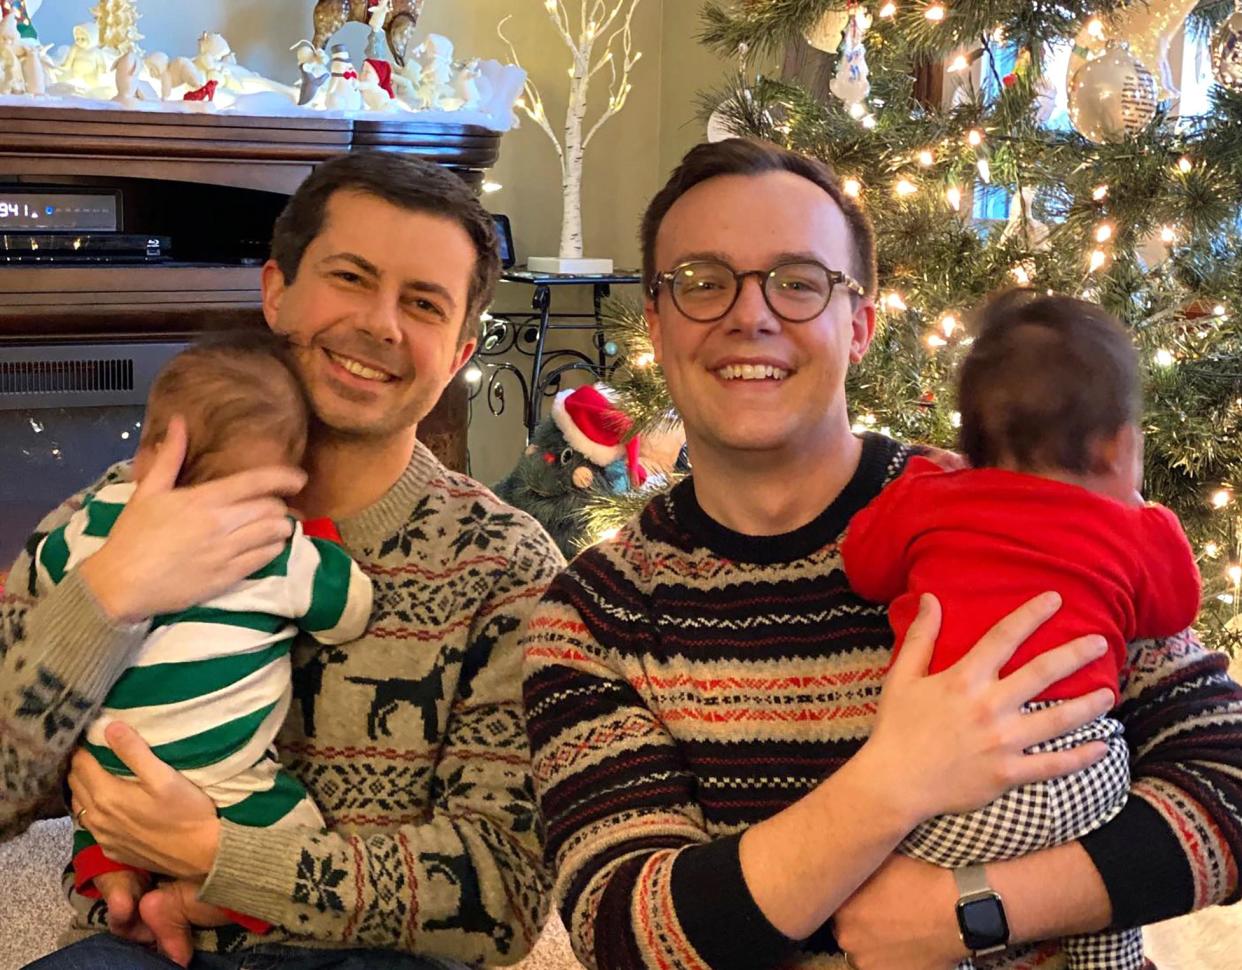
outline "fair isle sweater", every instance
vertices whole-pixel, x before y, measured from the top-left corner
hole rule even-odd
[[[282,761],[304,785],[326,819],[327,830],[250,828],[222,821],[218,854],[201,895],[206,901],[271,922],[277,928],[260,939],[233,925],[195,935],[199,949],[235,951],[258,942],[341,948],[389,948],[470,964],[512,964],[528,953],[546,917],[549,879],[540,861],[540,826],[531,784],[520,694],[519,630],[564,561],[546,533],[529,517],[502,504],[484,486],[444,468],[421,443],[401,479],[368,510],[338,523],[344,547],[375,584],[374,610],[365,635],[343,646],[321,646],[303,635],[293,648],[294,703],[277,743]],[[43,804],[58,797],[67,758],[142,644],[148,624],[120,627],[107,623],[76,572],[37,600],[31,559],[23,555],[10,574],[0,614],[0,839],[20,832]],[[76,931],[98,931],[106,927],[102,903],[75,897]],[[40,534],[62,525],[81,504],[81,495],[44,519]],[[122,464],[89,491],[129,476]]]
[[[615,539],[584,552],[551,586],[526,630],[524,689],[536,787],[547,824],[547,852],[557,871],[554,894],[579,960],[605,970],[845,967],[828,924],[801,943],[786,938],[768,922],[745,886],[738,851],[741,832],[797,801],[856,753],[870,732],[893,643],[884,609],[853,594],[841,570],[838,542],[848,522],[903,468],[910,451],[887,438],[868,434],[858,470],[837,499],[815,521],[788,535],[756,538],[734,533],[709,518],[697,503],[691,479],[652,501]],[[1189,634],[1134,645],[1118,709],[1132,753],[1132,795],[1120,816],[1082,839],[1110,894],[1116,925],[1130,928],[1239,896],[1238,862],[1242,857],[1242,689],[1227,678],[1225,657],[1207,652]],[[1063,967],[1065,961],[1054,941],[1005,967]]]

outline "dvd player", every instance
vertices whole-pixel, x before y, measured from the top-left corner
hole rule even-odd
[[[171,240],[169,236],[107,232],[60,233],[38,233],[0,232],[0,263],[145,263],[163,261],[170,259]]]

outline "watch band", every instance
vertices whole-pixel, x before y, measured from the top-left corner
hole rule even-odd
[[[953,872],[959,896],[967,896],[994,892],[987,880],[984,864],[974,864],[954,869]]]
[[[952,870],[959,895],[957,906],[959,925],[963,941],[976,957],[989,956],[1006,951],[1009,943],[1009,930],[1001,896],[989,885],[984,864],[972,864]],[[985,902],[990,902],[997,907],[1002,936],[981,945],[971,942],[963,917],[962,906],[979,904]]]

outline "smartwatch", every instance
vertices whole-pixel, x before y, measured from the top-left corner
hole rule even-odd
[[[984,865],[971,865],[953,870],[959,895],[955,909],[961,940],[974,957],[988,956],[1004,951],[1009,943],[1009,928],[1001,896],[988,885]]]

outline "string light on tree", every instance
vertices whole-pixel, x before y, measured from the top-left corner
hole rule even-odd
[[[918,154],[918,161],[920,165],[926,168],[929,168],[933,166],[935,162],[935,158],[933,152],[929,149],[923,149]]]
[[[908,306],[902,296],[898,293],[894,291],[887,294],[884,299],[884,303],[888,309],[898,312],[907,312]]]
[[[955,211],[960,211],[962,203],[962,191],[957,185],[951,185],[946,191],[946,197],[949,205]]]
[[[1180,173],[1184,174],[1188,174],[1194,169],[1194,163],[1188,156],[1182,156],[1177,163],[1177,167]]]
[[[1154,356],[1154,361],[1159,366],[1165,368],[1171,367],[1175,362],[1175,357],[1168,349],[1160,348]]]
[[[1112,238],[1114,231],[1113,224],[1105,222],[1100,224],[1096,227],[1094,235],[1096,242],[1102,244],[1107,242]]]
[[[888,19],[895,16],[897,8],[896,4],[890,1],[883,4],[879,11],[879,15],[881,18]]]
[[[1222,488],[1214,492],[1211,501],[1212,506],[1217,509],[1222,509],[1228,506],[1232,499],[1232,494],[1230,490],[1226,488]]]
[[[860,197],[862,190],[862,184],[857,178],[849,177],[842,182],[842,188],[846,195],[855,198]]]
[[[946,9],[941,3],[934,3],[925,8],[924,15],[927,20],[937,24],[944,21],[946,14]]]
[[[908,179],[903,177],[895,185],[894,190],[897,195],[904,198],[911,196],[917,193],[918,189],[916,185]]]
[[[984,138],[983,132],[978,129],[971,129],[966,136],[966,140],[971,147],[978,147],[982,145]]]
[[[1220,546],[1215,542],[1208,542],[1204,548],[1204,554],[1208,557],[1206,558],[1214,559],[1218,557],[1220,553]]]
[[[1092,197],[1095,202],[1102,202],[1108,197],[1109,188],[1107,185],[1099,185],[1093,190]]]

